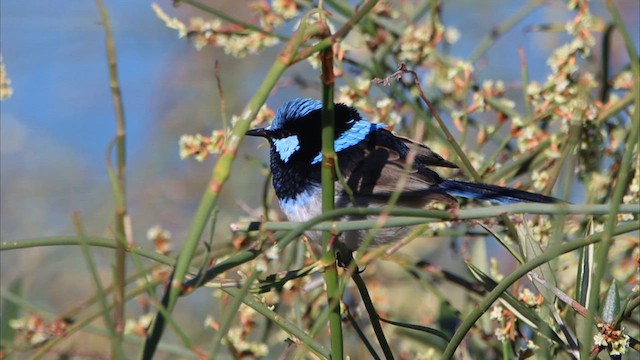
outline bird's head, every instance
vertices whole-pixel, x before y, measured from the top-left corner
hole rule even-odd
[[[254,129],[247,132],[247,135],[263,137],[269,141],[271,147],[272,161],[278,160],[287,165],[298,163],[312,166],[320,163],[322,158],[321,153],[321,119],[322,101],[310,99],[294,99],[283,104],[278,110],[271,125],[265,128]],[[373,131],[382,126],[365,121],[356,110],[344,104],[335,104],[335,122],[334,149],[338,152],[356,145],[364,140]]]

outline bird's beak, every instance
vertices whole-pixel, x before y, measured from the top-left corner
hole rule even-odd
[[[256,128],[258,129],[253,129],[246,132],[246,135],[250,136],[254,136],[259,137],[268,138],[268,134],[266,129],[264,128]]]

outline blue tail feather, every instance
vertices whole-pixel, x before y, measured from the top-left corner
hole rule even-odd
[[[472,199],[485,200],[500,204],[510,204],[524,202],[551,203],[556,203],[561,202],[561,200],[551,197],[512,188],[486,184],[456,180],[444,180],[438,187],[446,193],[455,196]]]

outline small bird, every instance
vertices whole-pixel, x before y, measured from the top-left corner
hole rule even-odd
[[[338,159],[338,165],[346,183],[353,193],[353,200],[338,181],[335,185],[335,208],[354,206],[353,202],[359,207],[384,207],[396,189],[397,182],[405,170],[406,160],[411,148],[415,148],[417,153],[396,206],[420,209],[430,201],[437,200],[453,203],[457,202],[453,196],[490,201],[499,204],[523,202],[554,203],[560,201],[554,198],[511,188],[487,184],[442,178],[432,167],[458,168],[456,164],[446,160],[426,146],[396,135],[385,129],[386,125],[372,123],[363,118],[355,109],[343,104],[335,104],[335,129],[334,146]],[[273,176],[273,185],[282,210],[290,221],[305,222],[321,213],[321,117],[322,101],[298,98],[287,102],[279,108],[270,126],[247,131],[246,135],[266,138],[270,145],[270,165]],[[381,229],[373,240],[372,245],[379,245],[398,240],[411,230],[407,227]],[[340,239],[349,249],[355,250],[368,233],[367,229],[343,233]],[[320,241],[320,231],[311,231],[306,234],[314,241]],[[364,219],[353,216],[346,219]]]

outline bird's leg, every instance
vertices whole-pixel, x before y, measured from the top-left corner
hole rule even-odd
[[[353,251],[349,250],[345,245],[339,242],[338,241],[337,246],[336,257],[338,266],[342,267],[342,268],[346,269],[351,265],[354,260],[352,255]]]
[[[346,252],[346,253],[339,250],[338,252],[337,250],[336,257],[338,266],[339,266],[345,269],[349,267],[349,266],[353,260],[353,258],[351,254],[351,252]]]

